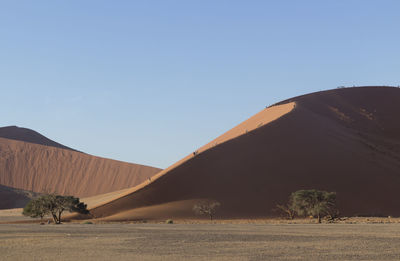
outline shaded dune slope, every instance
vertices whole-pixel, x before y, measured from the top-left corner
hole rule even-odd
[[[185,217],[194,217],[191,208],[197,199],[206,198],[214,199],[221,202],[220,217],[232,218],[273,216],[278,214],[273,211],[277,203],[285,203],[290,193],[296,190],[312,188],[337,192],[339,208],[344,215],[364,214],[375,215],[400,215],[400,208],[396,199],[400,197],[400,89],[391,87],[359,87],[325,91],[296,97],[277,104],[260,112],[269,115],[272,110],[279,111],[278,117],[270,117],[271,121],[265,121],[263,116],[255,122],[264,122],[250,131],[242,131],[251,128],[246,121],[240,125],[239,137],[234,135],[222,143],[206,148],[200,149],[197,155],[191,155],[158,174],[150,183],[145,183],[106,200],[92,209],[93,216],[109,220],[119,220],[143,218],[161,218],[166,216],[166,206],[174,206],[167,215],[174,218]]]
[[[159,169],[142,165],[128,163],[97,157],[67,149],[63,149],[52,146],[48,146],[4,138],[0,138],[0,184],[11,187],[40,193],[49,192],[56,192],[62,194],[83,197],[106,193],[131,187],[141,183],[161,170]]]
[[[28,142],[36,144],[44,145],[59,148],[73,150],[75,150],[51,140],[37,132],[27,128],[23,128],[15,126],[8,126],[6,127],[1,127],[0,130],[0,137],[10,139]]]
[[[40,194],[29,191],[26,191],[9,187],[0,185],[0,200],[0,209],[22,208],[27,204],[30,199],[39,195]]]

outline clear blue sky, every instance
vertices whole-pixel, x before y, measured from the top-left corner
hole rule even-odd
[[[225,1],[221,0],[183,1],[17,1],[0,1],[0,126],[15,125],[31,128],[56,141],[90,154],[164,168],[269,105],[287,98],[315,91],[335,88],[342,85],[400,85],[400,1],[339,0],[335,1]]]

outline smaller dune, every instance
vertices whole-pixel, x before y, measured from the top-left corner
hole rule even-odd
[[[88,197],[129,188],[141,183],[156,174],[160,169],[138,164],[118,161],[94,156],[77,151],[55,142],[32,130],[13,126],[0,128],[0,185],[25,191],[31,191],[39,193],[54,193],[79,197]],[[0,199],[7,199],[7,207],[20,206],[22,197],[19,193],[14,199],[16,203],[11,203],[13,197],[10,190],[4,190],[0,195]]]

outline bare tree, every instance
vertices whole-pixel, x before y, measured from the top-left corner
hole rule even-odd
[[[194,205],[193,210],[196,214],[201,215],[207,215],[211,218],[209,219],[212,220],[215,215],[217,210],[220,206],[221,205],[218,201],[212,200],[204,200]]]
[[[295,211],[292,206],[292,205],[288,203],[289,204],[283,205],[277,204],[276,206],[278,210],[279,210],[285,214],[286,216],[287,214],[287,218],[291,220],[294,219],[295,215]]]

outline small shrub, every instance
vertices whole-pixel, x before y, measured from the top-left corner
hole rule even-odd
[[[196,214],[201,215],[208,215],[210,219],[211,220],[212,220],[221,204],[217,201],[213,200],[204,200],[194,205],[193,210]]]
[[[93,222],[89,221],[85,221],[81,224],[93,224]]]
[[[171,219],[169,219],[164,222],[167,224],[173,224],[173,220]]]

